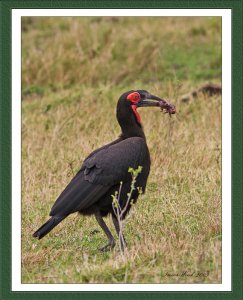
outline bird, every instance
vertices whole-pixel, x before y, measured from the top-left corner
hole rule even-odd
[[[137,109],[143,107],[159,106],[170,114],[175,113],[175,106],[168,104],[165,100],[154,95],[145,90],[131,90],[122,94],[119,98],[117,103],[116,116],[122,132],[116,140],[95,150],[84,160],[80,169],[56,200],[53,205],[50,211],[50,219],[34,232],[33,237],[41,239],[69,215],[77,212],[83,215],[89,216],[94,215],[98,223],[104,232],[108,239],[108,243],[99,250],[106,251],[113,249],[116,243],[113,235],[103,219],[110,214],[118,237],[120,233],[125,242],[123,249],[126,247],[126,241],[119,222],[118,217],[114,210],[112,195],[115,195],[119,190],[119,206],[126,211],[122,217],[124,220],[132,205],[135,204],[140,194],[145,192],[151,164],[150,155],[140,116]],[[129,168],[136,169],[140,168],[140,172],[137,176],[135,186],[131,193],[132,203],[127,203],[128,199],[128,195],[131,190],[132,178]]]

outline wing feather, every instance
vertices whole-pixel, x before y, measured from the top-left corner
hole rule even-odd
[[[84,161],[82,169],[85,169],[85,179],[91,183],[100,184],[106,186],[108,185],[111,186],[118,184],[122,181],[124,182],[130,180],[132,176],[128,173],[128,169],[131,167],[135,169],[140,165],[143,166],[145,161],[149,161],[149,154],[146,143],[143,138],[135,137],[131,137],[133,138],[128,138],[120,142],[103,149]]]
[[[103,186],[99,184],[93,184],[85,180],[83,172],[79,172],[71,181],[57,199],[54,204],[51,210],[50,215],[52,216],[56,215],[63,216],[70,214],[89,207],[97,201],[109,190],[109,186]]]
[[[129,167],[136,168],[140,165],[143,166],[145,161],[149,159],[149,154],[146,143],[143,138],[136,137],[128,138],[119,142],[113,143],[102,148],[98,151],[94,151],[88,158],[86,158],[80,170],[67,186],[54,203],[50,213],[51,216],[65,216],[69,214],[89,207],[99,201],[109,190],[113,186],[118,184],[122,181],[127,182],[131,179],[131,175],[128,171]],[[144,177],[148,176],[149,169],[143,171],[146,173]]]

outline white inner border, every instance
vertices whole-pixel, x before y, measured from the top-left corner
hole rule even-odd
[[[119,9],[13,9],[12,12],[12,291],[122,291],[231,291],[231,113],[230,115],[231,107],[231,9]],[[223,233],[222,244],[222,284],[22,284],[21,281],[21,17],[24,16],[222,16],[222,84],[223,88],[222,99],[222,186],[222,229]]]

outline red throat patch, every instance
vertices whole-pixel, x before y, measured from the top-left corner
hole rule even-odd
[[[141,119],[139,114],[136,109],[137,108],[137,104],[140,99],[141,99],[141,95],[137,92],[133,92],[131,93],[127,96],[127,100],[133,103],[132,104],[131,106],[137,121],[140,124],[141,123]]]
[[[137,105],[133,105],[131,106],[136,118],[137,122],[140,123],[141,123],[141,118],[139,114],[136,109],[137,107]]]

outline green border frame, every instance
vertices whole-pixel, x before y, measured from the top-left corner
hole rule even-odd
[[[0,35],[1,39],[0,62],[1,69],[0,92],[1,105],[0,106],[0,120],[1,124],[0,129],[1,153],[0,159],[1,173],[0,188],[1,222],[0,267],[0,299],[87,299],[121,299],[213,299],[243,299],[242,284],[242,197],[243,176],[242,167],[242,143],[243,139],[242,128],[242,82],[242,55],[243,51],[242,46],[242,38],[243,34],[242,29],[243,18],[242,9],[243,9],[242,0],[219,0],[215,1],[211,0],[127,0],[120,1],[110,0],[70,0],[52,0],[48,1],[20,0],[0,0]],[[232,273],[232,292],[11,292],[11,245],[11,8],[147,8],[232,8],[232,126],[232,226],[232,244],[233,248]]]

